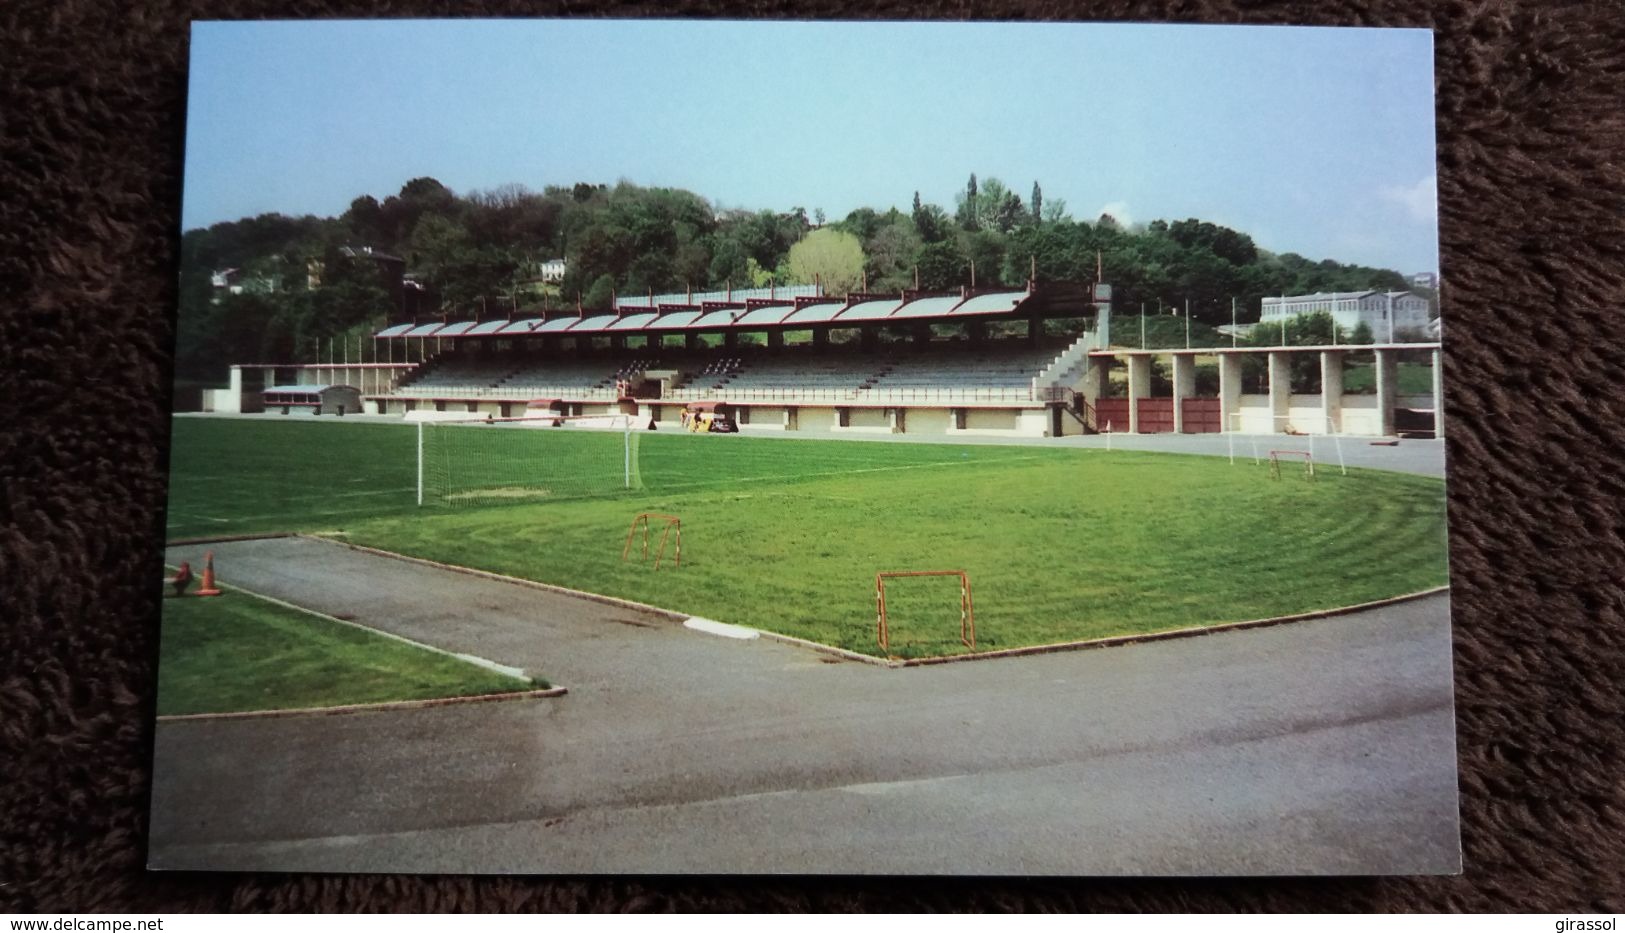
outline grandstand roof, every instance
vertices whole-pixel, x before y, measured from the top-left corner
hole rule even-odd
[[[891,320],[951,320],[966,315],[996,316],[1017,313],[1039,316],[1077,316],[1094,307],[1088,284],[1053,282],[1030,291],[991,291],[964,297],[958,294],[913,297],[856,295],[844,300],[810,294],[814,287],[778,289],[775,295],[768,289],[745,290],[689,295],[656,296],[652,305],[647,297],[635,298],[636,304],[617,302],[617,314],[596,313],[585,317],[566,313],[545,319],[532,317],[510,323],[497,321],[390,325],[374,334],[381,337],[591,334],[630,334],[682,330],[756,329],[824,324],[838,327]],[[798,305],[796,298],[821,300]]]
[[[902,304],[891,316],[897,318],[932,317],[945,315],[964,300],[961,296],[941,296],[921,298]]]
[[[580,321],[580,317],[559,317],[546,320],[531,331],[536,334],[549,333],[561,333]]]
[[[865,320],[876,320],[888,317],[904,303],[899,299],[884,299],[861,302],[852,306],[838,316],[835,320],[842,323],[850,321]]]
[[[1029,295],[1025,292],[998,292],[973,296],[965,300],[952,310],[952,315],[971,314],[987,314],[1004,313],[1010,311]]]
[[[648,325],[648,329],[653,330],[686,327],[702,316],[700,311],[677,311],[661,315]]]
[[[740,325],[752,325],[756,326],[778,324],[793,311],[793,305],[787,304],[778,304],[768,306],[758,307],[748,311],[735,322]]]
[[[846,306],[844,301],[834,301],[807,305],[795,311],[786,318],[783,323],[791,324],[828,322],[841,312]]]
[[[688,328],[702,328],[728,325],[733,323],[738,312],[733,309],[724,308],[706,313],[689,324]]]
[[[607,330],[620,319],[617,315],[608,314],[604,315],[598,315],[581,320],[574,326],[569,328],[569,333],[595,333]]]
[[[614,331],[620,331],[624,330],[635,331],[642,330],[657,318],[657,314],[649,312],[626,314],[607,329]]]

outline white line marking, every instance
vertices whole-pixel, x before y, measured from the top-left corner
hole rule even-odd
[[[757,630],[745,627],[692,616],[683,623],[685,627],[698,631],[729,638],[744,640],[758,639],[760,634]]]

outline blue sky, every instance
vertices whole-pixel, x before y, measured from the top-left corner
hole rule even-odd
[[[1416,272],[1437,270],[1432,36],[1424,30],[1056,24],[464,21],[198,23],[193,30],[183,226],[190,228],[262,213],[338,215],[361,193],[384,199],[411,178],[430,175],[460,193],[516,182],[534,189],[580,181],[685,187],[724,207],[823,210],[833,221],[859,206],[908,208],[914,192],[951,210],[970,173],[998,178],[1025,198],[1036,180],[1081,220],[1108,210],[1127,222],[1196,217],[1240,228],[1266,249]]]

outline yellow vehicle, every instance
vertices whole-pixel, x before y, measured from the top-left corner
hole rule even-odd
[[[681,417],[683,428],[693,433],[738,433],[738,427],[733,406],[725,402],[707,402],[690,402],[683,410]]]

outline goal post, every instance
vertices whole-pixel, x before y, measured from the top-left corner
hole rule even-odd
[[[552,415],[517,418],[472,418],[426,419],[417,422],[416,489],[417,505],[504,501],[525,502],[613,495],[641,488],[637,418],[625,413],[578,416]]]
[[[1317,454],[1317,440],[1323,442],[1329,437],[1341,475],[1348,475],[1340,434],[1333,419],[1325,415],[1318,416],[1270,414],[1271,429],[1267,434],[1243,429],[1245,412],[1229,412],[1226,419],[1225,431],[1228,457],[1231,464],[1235,464],[1237,435],[1246,438],[1255,465],[1263,462],[1258,445],[1258,437],[1298,436],[1305,437],[1311,457]],[[1300,430],[1304,422],[1311,424],[1321,422],[1321,430]]]
[[[876,573],[877,639],[882,650],[890,654],[890,631],[885,582],[889,579],[919,577],[956,577],[959,585],[961,622],[960,642],[966,647],[974,651],[976,643],[973,602],[968,574],[965,570],[917,570],[880,572]]]

